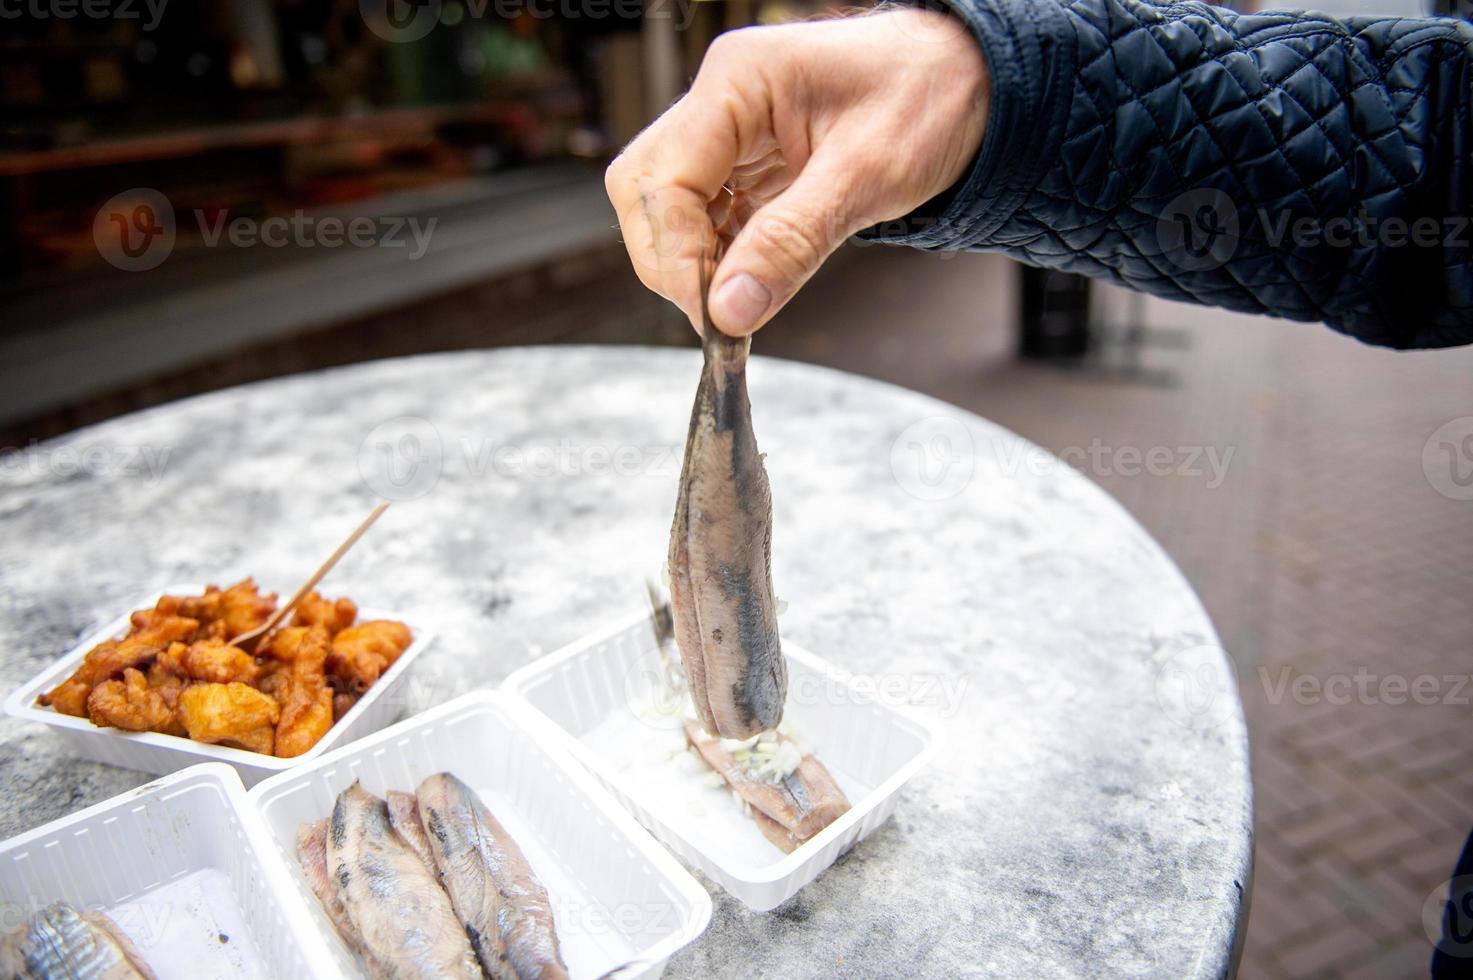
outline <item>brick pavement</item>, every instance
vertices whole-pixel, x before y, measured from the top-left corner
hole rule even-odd
[[[1219,487],[1202,475],[1088,473],[1134,513],[1173,556],[1199,591],[1238,667],[1255,759],[1257,871],[1242,977],[1425,977],[1430,945],[1419,920],[1423,901],[1447,876],[1473,818],[1473,765],[1466,764],[1473,689],[1458,690],[1444,675],[1468,675],[1473,659],[1473,501],[1451,500],[1435,491],[1422,469],[1422,447],[1439,424],[1473,414],[1473,350],[1407,354],[1373,350],[1324,329],[1147,301],[1147,323],[1187,329],[1191,350],[1148,352],[1148,362],[1176,373],[1172,387],[1123,384],[1089,374],[1016,363],[1009,358],[1013,270],[994,256],[937,257],[869,249],[853,250],[817,279],[757,350],[826,363],[905,384],[979,412],[1049,447],[1212,447],[1233,453]],[[1436,678],[1419,705],[1400,689],[1421,675]],[[1128,310],[1116,293],[1101,300],[1108,319]],[[1304,675],[1299,696],[1279,682]],[[1356,671],[1363,671],[1366,695],[1356,694]]]

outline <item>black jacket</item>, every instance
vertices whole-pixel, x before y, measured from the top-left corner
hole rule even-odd
[[[947,0],[974,32],[988,59],[993,91],[984,144],[970,172],[952,190],[900,222],[870,230],[866,237],[930,248],[999,250],[1028,263],[1078,272],[1169,298],[1328,324],[1369,343],[1397,347],[1441,347],[1473,341],[1473,26],[1451,19],[1330,18],[1309,13],[1242,15],[1194,1],[1157,5],[1136,0]]]

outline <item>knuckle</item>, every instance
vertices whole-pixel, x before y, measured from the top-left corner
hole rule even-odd
[[[754,231],[754,242],[768,260],[785,276],[791,279],[801,278],[812,272],[822,261],[826,253],[828,237],[819,220],[792,210],[785,210],[757,216]]]

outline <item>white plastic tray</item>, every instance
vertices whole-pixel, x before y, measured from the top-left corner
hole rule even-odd
[[[240,779],[229,767],[216,763],[193,766],[0,844],[0,891],[6,931],[54,901],[66,901],[83,911],[101,908],[129,935],[161,980],[176,978],[306,978],[332,975],[330,953],[308,924],[306,909],[289,883],[258,818],[250,811]]]
[[[546,729],[612,791],[658,839],[755,911],[767,911],[793,896],[855,843],[874,831],[894,810],[900,788],[938,751],[938,730],[865,694],[847,672],[784,640],[791,681],[784,719],[830,770],[853,805],[850,811],[791,854],[785,854],[766,840],[725,789],[715,785],[697,759],[685,750],[679,718],[648,711],[660,676],[660,657],[647,610],[591,635],[514,672],[502,688],[537,711]]]
[[[477,790],[524,851],[551,896],[562,954],[574,978],[600,977],[616,969],[621,977],[658,976],[670,955],[702,934],[711,914],[710,896],[623,811],[571,758],[547,748],[529,732],[527,713],[498,692],[470,693],[259,784],[249,794],[290,869],[289,876],[344,975],[362,976],[360,965],[343,944],[311,894],[294,856],[298,825],[330,814],[335,795],[359,778],[367,790],[381,795],[392,788],[411,792],[424,777],[449,770]]]
[[[72,650],[5,699],[4,712],[18,719],[46,724],[69,742],[76,753],[91,760],[156,774],[166,774],[200,762],[217,761],[233,766],[247,786],[321,755],[332,748],[390,724],[404,713],[408,691],[405,684],[411,663],[433,640],[433,632],[423,623],[403,614],[372,609],[360,609],[358,620],[393,619],[407,623],[413,634],[413,643],[343,717],[308,751],[293,758],[280,758],[231,747],[199,742],[183,737],[149,732],[131,732],[93,725],[87,718],[68,715],[35,703],[37,696],[57,686],[77,668],[89,650],[104,640],[123,635],[128,629],[131,610],[152,607],[163,594],[196,595],[203,592],[204,585],[188,584],[169,587],[130,606],[128,611],[82,640]]]

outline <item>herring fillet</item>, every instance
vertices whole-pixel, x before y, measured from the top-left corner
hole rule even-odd
[[[351,951],[357,952],[360,948],[360,941],[337,894],[336,884],[328,871],[326,847],[329,818],[325,817],[299,826],[297,834],[297,854],[299,863],[310,888],[334,927]]]
[[[0,941],[0,973],[8,980],[51,980],[56,977],[71,980],[155,980],[155,975],[131,941],[107,916],[99,912],[81,913],[65,902],[55,902],[40,911]]]
[[[416,798],[414,794],[390,789],[385,796],[391,826],[420,858],[432,874],[438,875],[429,841],[424,830],[420,817]]]
[[[805,753],[794,771],[776,783],[749,773],[717,739],[700,730],[696,722],[688,720],[685,724],[687,739],[707,763],[720,774],[734,791],[753,808],[753,818],[766,817],[768,822],[757,818],[758,828],[775,844],[788,852],[818,833],[852,807],[829,771],[815,755]],[[787,740],[785,736],[778,734],[779,741]]]
[[[421,782],[416,792],[419,811],[442,884],[462,922],[484,970],[490,977],[522,980],[566,978],[569,974],[560,954],[549,896],[518,846],[475,791],[449,772],[432,775]]]
[[[328,829],[326,844],[327,867],[335,884],[337,896],[358,940],[359,952],[371,976],[381,978],[475,978],[481,975],[469,942],[445,892],[412,849],[392,830],[385,801],[365,791],[357,781],[337,797]]]
[[[787,687],[786,666],[781,651],[770,569],[772,514],[770,488],[752,426],[745,373],[750,341],[727,336],[715,328],[705,310],[706,284],[703,265],[703,368],[694,403],[680,479],[668,557],[674,630],[695,707],[705,730],[723,737],[743,739],[779,725]]]

